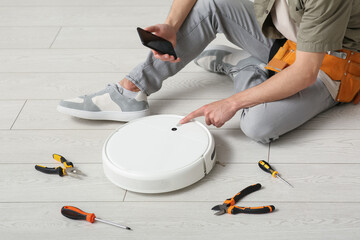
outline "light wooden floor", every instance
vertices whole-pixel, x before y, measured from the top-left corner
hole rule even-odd
[[[128,192],[113,185],[104,176],[101,163],[101,150],[104,139],[122,123],[89,121],[68,117],[57,112],[55,108],[60,99],[73,97],[102,89],[107,83],[116,81],[143,59],[148,51],[140,44],[134,27],[162,22],[167,15],[170,1],[162,0],[131,0],[0,0],[0,229],[0,239],[191,239],[223,239],[227,238],[256,239],[360,239],[360,107],[351,104],[339,106],[321,115],[270,145],[262,145],[249,140],[239,129],[238,115],[220,129],[210,127],[217,144],[218,158],[225,166],[217,165],[209,175],[199,182],[185,189],[167,194],[147,195]],[[232,82],[228,78],[205,72],[191,63],[179,74],[166,81],[162,90],[149,98],[153,114],[170,113],[184,115],[206,103],[232,95]],[[274,204],[277,209],[275,213],[263,215],[214,216],[211,207],[232,196],[244,187],[258,182],[264,186],[262,190],[246,197],[242,203],[246,206],[257,206],[263,204]],[[35,163],[55,167],[52,153],[61,153],[89,175],[84,181],[42,174],[34,170]],[[73,205],[85,210],[95,212],[99,217],[128,225],[135,230],[130,232],[103,224],[73,221],[62,216],[59,211],[63,205]],[[295,188],[291,188],[259,170],[256,163],[261,159],[269,160]],[[218,43],[227,43],[221,35]]]

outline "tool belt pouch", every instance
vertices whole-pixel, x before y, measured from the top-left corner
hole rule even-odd
[[[336,100],[339,102],[349,102],[353,101],[355,105],[360,102],[360,53],[344,49],[337,52],[343,53],[342,55],[347,57],[342,58],[328,54],[325,55],[323,62],[320,69],[326,73],[332,80],[336,81],[340,81],[340,86]],[[275,55],[269,62],[265,68],[272,71],[277,72],[281,71],[295,62],[296,56],[296,43],[288,40],[278,51]]]
[[[279,49],[272,59],[269,62],[265,68],[272,71],[276,72],[280,72],[281,71],[295,62],[296,56],[296,43],[293,42],[289,40],[287,40],[283,46],[279,48]]]
[[[343,53],[345,57],[341,58],[334,56],[330,55],[326,55],[322,64],[321,68],[329,77],[335,81],[340,81],[340,85],[338,93],[336,100],[339,102],[349,102],[353,101],[356,105],[360,100],[360,53],[355,52],[348,50],[343,49],[337,52]]]

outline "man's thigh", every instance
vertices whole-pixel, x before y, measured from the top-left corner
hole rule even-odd
[[[261,104],[248,109],[244,109],[241,118],[240,125],[242,130],[246,135],[255,140],[261,142],[266,143],[276,139],[280,136],[298,127],[311,119],[320,113],[338,104],[333,99],[324,84],[318,79],[313,85],[288,98],[273,102]]]
[[[214,2],[216,21],[214,21],[218,33],[223,33],[229,41],[250,53],[253,56],[264,62],[268,60],[269,53],[274,41],[273,39],[266,38],[263,34],[257,22],[254,10],[253,2],[248,0],[209,0]]]

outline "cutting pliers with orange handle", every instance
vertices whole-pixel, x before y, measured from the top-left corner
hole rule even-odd
[[[260,189],[262,184],[258,183],[253,185],[249,186],[241,191],[233,197],[225,200],[223,204],[217,205],[212,208],[212,210],[217,211],[214,215],[221,215],[226,213],[231,214],[245,213],[250,214],[256,214],[269,213],[275,210],[275,207],[272,205],[257,207],[243,207],[237,206],[234,204],[247,195]]]

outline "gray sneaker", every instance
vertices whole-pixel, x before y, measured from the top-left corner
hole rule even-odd
[[[114,84],[109,84],[105,89],[96,93],[78,97],[73,99],[60,101],[57,109],[59,112],[80,118],[96,120],[105,120],[122,121],[126,122],[138,118],[146,116],[150,114],[149,107],[147,100],[147,96],[141,92],[138,93],[135,98],[131,98],[125,97],[122,93],[123,89],[119,88]]]
[[[242,60],[250,57],[250,54],[243,50],[237,49],[222,45],[215,45],[213,46],[208,46],[194,61],[197,65],[203,68],[208,71],[222,74],[231,75],[233,72],[238,70],[237,68],[233,68]]]

